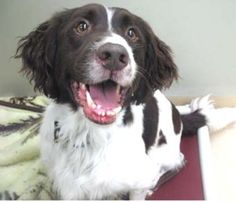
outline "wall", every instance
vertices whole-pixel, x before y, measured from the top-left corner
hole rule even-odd
[[[32,95],[33,91],[27,80],[18,72],[20,68],[20,61],[10,57],[15,53],[18,36],[24,36],[40,23],[47,19],[56,11],[79,6],[91,2],[102,3],[109,6],[115,6],[124,7],[144,18],[153,28],[159,37],[167,43],[172,49],[174,53],[174,57],[182,78],[167,91],[167,95],[188,96],[197,96],[206,94],[211,92],[215,95],[226,96],[236,96],[236,49],[236,1],[232,0],[199,0],[195,1],[191,0],[147,0],[143,1],[133,0],[100,0],[94,1],[76,0],[42,0],[38,1],[34,0],[0,0],[0,96],[13,95]]]

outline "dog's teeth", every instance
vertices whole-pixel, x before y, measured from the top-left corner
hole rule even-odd
[[[121,111],[122,107],[120,106],[114,109],[113,110],[114,113],[116,114]]]
[[[96,106],[93,102],[93,101],[88,91],[86,91],[86,94],[87,102],[89,106],[93,107],[94,104],[95,106],[96,108]]]
[[[78,83],[77,82],[73,82],[73,84],[72,84],[75,89],[79,88],[78,87]]]
[[[96,107],[97,109],[101,109],[102,106],[98,104],[97,106],[96,104]]]
[[[116,93],[119,94],[120,92],[121,86],[119,85],[117,85]]]
[[[96,104],[93,103],[91,107],[93,108],[91,109],[95,109],[96,108]]]
[[[93,109],[96,109],[97,107],[97,106],[93,101],[88,91],[86,91],[86,96],[88,105]]]
[[[114,116],[115,114],[115,112],[110,110],[105,113],[109,116]]]
[[[97,112],[99,116],[102,116],[103,112],[101,111],[99,111]]]
[[[109,116],[111,116],[111,111],[108,111],[105,113]]]
[[[85,84],[80,83],[80,88],[84,90],[86,89],[86,88]]]

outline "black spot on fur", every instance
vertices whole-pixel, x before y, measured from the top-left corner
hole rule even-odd
[[[170,103],[172,104],[172,118],[174,129],[176,135],[180,133],[181,127],[181,119],[180,115],[178,111],[174,105],[175,104]]]
[[[58,142],[60,127],[58,125],[58,121],[54,121],[54,142],[57,143]]]
[[[156,99],[154,97],[150,97],[150,99],[148,99],[144,109],[143,111],[144,115],[144,129],[143,134],[142,136],[145,144],[146,152],[147,152],[151,145],[152,146],[155,142],[157,134],[158,122],[159,116],[159,112]]]
[[[164,145],[162,144],[167,144],[166,138],[163,133],[161,129],[159,133],[158,146]]]
[[[204,126],[205,124],[206,126],[206,117],[204,115],[200,114],[199,110],[197,110],[189,114],[183,115],[181,115],[181,117],[183,124],[183,132],[182,134],[186,136],[187,135],[196,135],[199,128]]]
[[[123,121],[124,125],[127,125],[133,122],[133,115],[131,109],[131,108],[132,107],[128,106],[125,111],[124,118],[123,116]]]

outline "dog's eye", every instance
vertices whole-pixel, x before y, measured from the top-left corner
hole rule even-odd
[[[127,32],[127,36],[133,41],[136,41],[138,38],[135,32],[134,28],[129,28]]]
[[[80,23],[76,26],[75,31],[77,34],[82,35],[86,33],[88,30],[89,32],[89,24],[87,22],[83,21],[80,21],[82,22],[78,22]]]

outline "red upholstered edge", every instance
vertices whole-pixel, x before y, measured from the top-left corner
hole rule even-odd
[[[149,200],[204,200],[202,180],[200,162],[199,155],[199,151],[197,135],[182,138],[181,146],[181,150],[184,155],[187,162],[185,167],[175,176],[164,184],[160,186],[158,190],[153,193]]]

